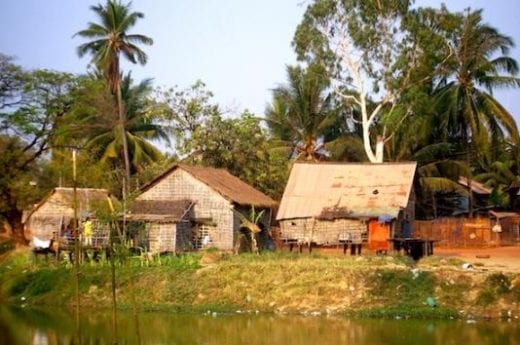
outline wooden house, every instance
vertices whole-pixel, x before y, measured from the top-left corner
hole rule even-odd
[[[169,238],[170,243],[168,248],[177,251],[188,249],[198,249],[206,247],[213,247],[223,250],[234,250],[240,234],[240,219],[236,212],[247,215],[254,206],[256,212],[264,211],[261,222],[263,228],[268,229],[271,218],[271,210],[277,203],[272,199],[223,169],[182,165],[174,165],[141,189],[141,194],[136,198],[136,202],[163,202],[177,203],[184,202],[184,208],[182,213],[180,207],[170,214],[166,210],[160,214],[153,208],[145,208],[146,212],[141,212],[141,218],[149,229],[156,228],[163,238]],[[175,245],[170,241],[176,241]],[[165,219],[168,215],[169,220]]]
[[[363,238],[367,238],[371,249],[388,249],[388,239],[399,226],[399,220],[407,218],[411,222],[414,217],[414,204],[412,186],[417,163],[384,163],[380,164],[362,163],[296,163],[293,167],[276,217],[280,224],[282,239],[304,243],[313,243],[319,245],[332,245],[346,239],[354,233],[361,233]]]
[[[49,240],[62,235],[66,228],[71,224],[74,217],[74,197],[73,188],[56,187],[28,213],[25,219],[24,226],[25,231],[28,238],[36,237],[41,240]],[[103,189],[81,188],[76,188],[77,202],[77,212],[78,222],[88,217],[93,217],[94,208],[103,204],[107,206],[107,201],[109,194],[107,190]],[[107,236],[100,236],[96,233],[106,233],[106,229],[96,225],[94,228],[95,232],[94,237],[99,238]]]
[[[175,252],[181,249],[189,248],[191,237],[190,212],[194,203],[188,200],[137,200],[131,204],[129,212],[127,213],[126,220],[130,222],[139,222],[144,224],[145,228],[145,235],[140,238],[136,238],[139,246],[146,247],[151,253]]]
[[[473,212],[477,212],[481,211],[481,213],[486,214],[487,212],[487,207],[489,203],[489,197],[491,196],[492,190],[481,183],[473,179],[468,178],[463,176],[459,176],[458,184],[465,188],[467,191],[467,195],[463,195],[459,196],[459,205],[460,210],[454,212],[453,215],[464,215],[470,212],[470,207]]]

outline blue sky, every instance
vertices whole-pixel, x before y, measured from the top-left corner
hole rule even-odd
[[[216,101],[224,107],[238,111],[247,108],[260,115],[270,100],[270,90],[285,81],[285,65],[295,63],[295,57],[290,43],[295,29],[301,18],[308,0],[133,0],[133,9],[145,13],[145,18],[138,23],[132,32],[146,34],[155,40],[154,46],[144,48],[149,56],[149,62],[145,67],[123,64],[124,70],[131,68],[136,79],[152,77],[156,86],[174,86],[187,87],[198,79],[203,80],[214,93]],[[0,5],[0,52],[15,56],[18,63],[27,68],[44,68],[77,73],[85,72],[89,58],[78,59],[75,49],[83,40],[73,37],[74,33],[86,27],[87,21],[96,20],[88,6],[105,1],[55,0],[1,0]],[[451,0],[447,2],[448,9],[461,10],[467,7],[484,8],[484,19],[520,44],[520,30],[517,17],[520,13],[520,0]],[[497,92],[497,97],[507,109],[511,111],[520,123],[520,99],[518,90]],[[441,2],[432,0],[417,0],[416,5],[439,7]],[[516,47],[511,54],[520,62],[520,50]]]

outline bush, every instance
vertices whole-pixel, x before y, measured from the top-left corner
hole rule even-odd
[[[488,288],[479,292],[479,293],[476,299],[476,304],[482,306],[487,306],[491,304],[496,301],[497,297],[496,293],[492,289]]]
[[[386,299],[397,304],[403,303],[409,305],[411,304],[422,305],[426,298],[433,294],[435,285],[435,278],[432,273],[423,271],[395,270],[378,270],[368,279],[369,285],[369,292],[372,296]]]
[[[498,294],[504,294],[510,292],[510,288],[511,282],[509,278],[510,277],[508,277],[502,273],[495,273],[488,276],[485,281],[486,286],[490,289],[491,289]]]

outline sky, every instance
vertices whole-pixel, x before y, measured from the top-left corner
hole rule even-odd
[[[236,113],[246,108],[261,116],[271,99],[271,90],[286,81],[286,64],[295,64],[296,58],[291,43],[295,28],[301,20],[309,0],[133,0],[132,10],[143,12],[145,16],[130,32],[144,34],[154,39],[154,46],[143,47],[150,59],[145,66],[123,63],[123,70],[131,70],[135,79],[153,78],[156,86],[177,86],[184,88],[201,79],[215,95],[215,100],[224,108]],[[75,73],[85,73],[90,57],[79,58],[76,53],[76,47],[85,41],[78,37],[73,37],[74,33],[85,28],[88,22],[97,20],[89,6],[105,1],[75,0],[0,0],[0,52],[16,58],[15,62],[28,69],[43,68]],[[520,28],[517,17],[520,13],[520,0],[448,0],[447,7],[451,10],[456,10],[484,8],[484,21],[496,27],[520,44]],[[520,90],[498,91],[495,97],[520,121]],[[416,6],[440,7],[441,1],[429,0],[416,0]],[[520,62],[520,49],[515,48],[511,55]]]

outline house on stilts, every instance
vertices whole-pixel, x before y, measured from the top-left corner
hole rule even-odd
[[[56,187],[49,194],[29,211],[24,219],[24,230],[27,238],[32,239],[35,237],[40,240],[48,241],[65,236],[67,230],[73,229],[74,209],[74,188]],[[93,236],[94,242],[97,246],[105,245],[108,241],[108,230],[107,226],[96,222],[95,215],[96,208],[107,208],[109,195],[108,191],[104,189],[84,188],[76,188],[77,212],[77,228],[81,227],[81,222],[88,217],[92,219],[94,224],[93,228],[94,232]]]
[[[325,245],[337,245],[354,234],[365,239],[372,250],[388,250],[388,239],[401,230],[401,222],[414,220],[414,201],[412,188],[416,166],[416,162],[402,163],[294,163],[287,185],[283,195],[277,216],[280,226],[282,240],[291,243]]]

